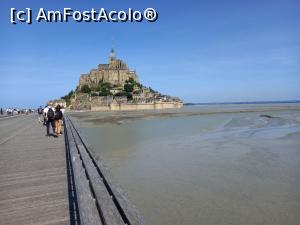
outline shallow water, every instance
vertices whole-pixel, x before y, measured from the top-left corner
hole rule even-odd
[[[130,198],[140,210],[148,224],[160,225],[165,224],[175,225],[184,224],[188,225],[203,224],[207,225],[214,224],[299,224],[300,198],[300,111],[270,111],[262,113],[280,118],[269,118],[261,117],[261,113],[231,113],[169,118],[152,118],[126,121],[121,124],[97,124],[81,123],[81,131],[110,168],[113,175],[126,190]]]

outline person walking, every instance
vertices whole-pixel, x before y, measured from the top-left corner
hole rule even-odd
[[[38,122],[41,123],[42,121],[43,113],[43,109],[41,105],[37,110],[38,114]]]
[[[62,133],[62,129],[61,131],[62,125],[63,114],[61,110],[61,106],[59,105],[56,106],[54,121],[55,119],[55,132],[57,136],[61,135]]]
[[[48,109],[49,109],[47,105],[46,105],[44,109],[43,110],[43,125],[46,126],[47,118]]]
[[[49,129],[50,129],[50,125],[52,126],[53,132],[54,137],[56,137],[55,132],[55,123],[54,119],[55,115],[53,108],[50,106],[47,107],[48,109],[46,114],[45,112],[46,116],[46,128],[47,132],[46,136],[50,136]]]

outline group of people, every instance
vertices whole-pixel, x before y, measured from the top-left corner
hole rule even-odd
[[[0,111],[0,116],[12,116],[16,115],[25,114],[33,113],[35,111],[32,109],[23,109],[13,108],[9,108],[3,109],[1,106]]]
[[[58,137],[62,134],[63,116],[63,112],[60,105],[57,105],[55,108],[51,106],[46,106],[44,109],[40,106],[37,111],[38,111],[38,119],[39,123],[43,123],[44,126],[46,126],[46,136],[50,136],[50,124],[51,126],[53,131],[53,135],[52,136],[57,137]]]

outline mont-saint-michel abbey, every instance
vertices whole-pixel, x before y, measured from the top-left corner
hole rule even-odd
[[[86,84],[92,87],[96,87],[99,83],[107,82],[112,84],[113,85],[124,85],[127,80],[132,79],[136,82],[139,82],[138,77],[135,71],[129,70],[129,69],[126,63],[121,60],[116,58],[115,52],[112,48],[110,55],[110,59],[109,64],[99,64],[97,69],[92,69],[89,74],[85,74],[81,75],[80,80],[80,88],[84,85]]]
[[[116,58],[116,55],[114,49],[112,49],[110,55],[108,64],[99,64],[97,69],[92,69],[89,73],[80,75],[79,84],[74,93],[73,91],[59,100],[50,101],[49,104],[54,105],[60,104],[69,108],[72,110],[87,110],[98,111],[121,110],[135,110],[156,109],[181,108],[183,104],[181,100],[177,97],[173,97],[159,93],[151,88],[143,85],[139,82],[139,78],[135,70],[130,70],[124,61]]]

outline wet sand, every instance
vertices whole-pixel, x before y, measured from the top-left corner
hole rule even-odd
[[[128,193],[130,198],[138,206],[148,223],[158,225],[232,224],[295,225],[300,223],[300,111],[299,104],[276,104],[274,105],[247,105],[186,107],[180,110],[153,112],[123,112],[105,113],[93,112],[72,114],[80,125],[83,133],[99,155],[110,167],[112,173]]]
[[[147,119],[156,118],[164,118],[184,116],[196,116],[209,114],[232,113],[262,112],[277,111],[293,110],[297,111],[300,110],[300,103],[288,103],[286,104],[275,104],[261,105],[257,104],[241,105],[213,105],[191,106],[185,106],[180,109],[151,110],[137,111],[120,111],[98,112],[84,111],[74,112],[70,112],[70,115],[80,120],[81,123],[85,122],[91,124],[95,124],[97,125],[105,123],[114,123],[119,124],[131,120],[149,118]]]

